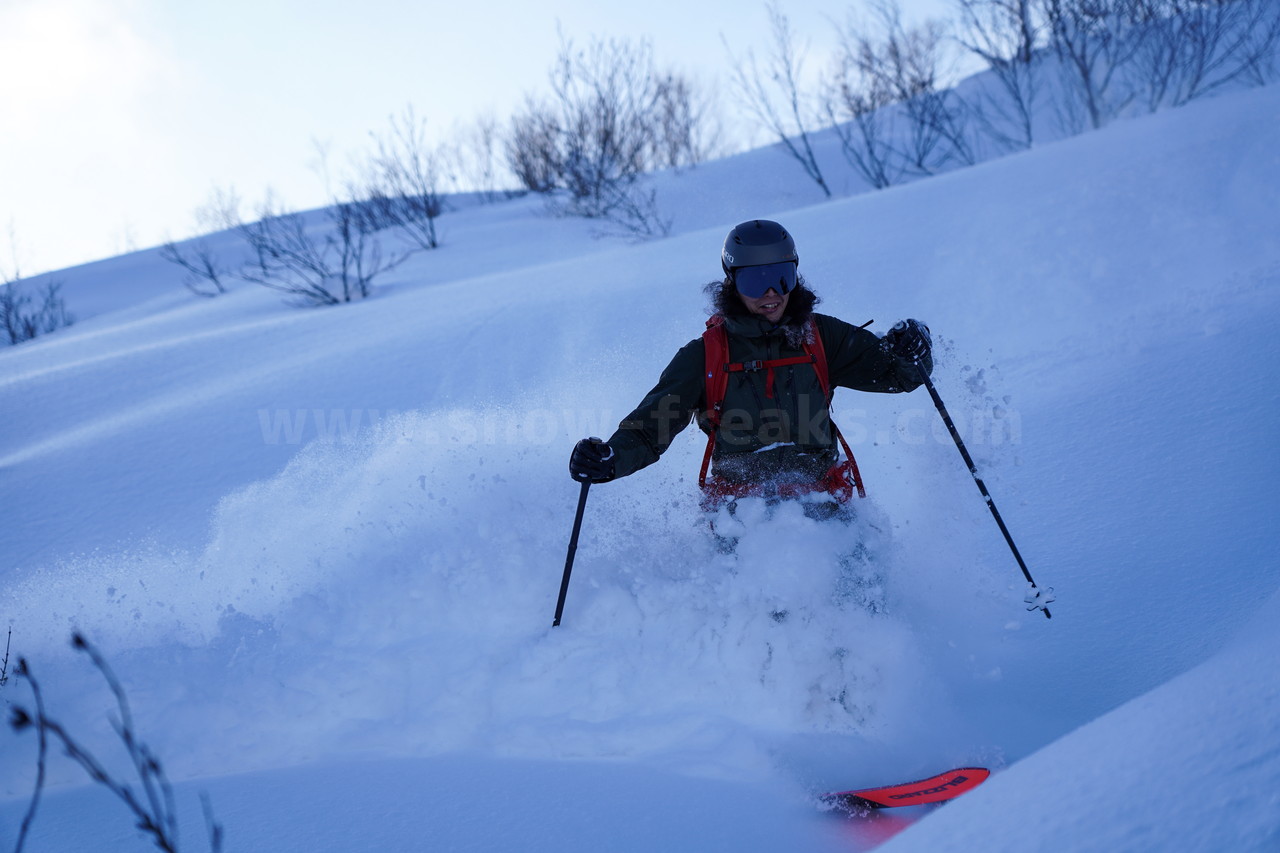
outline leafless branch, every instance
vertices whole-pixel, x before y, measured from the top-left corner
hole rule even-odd
[[[38,734],[37,776],[33,795],[19,832],[15,853],[21,853],[31,826],[34,821],[45,783],[49,740],[53,740],[60,744],[65,754],[83,769],[90,779],[106,788],[123,802],[136,821],[136,826],[150,837],[157,848],[168,853],[177,853],[179,846],[176,804],[171,785],[159,759],[137,735],[131,709],[121,684],[100,652],[77,633],[72,640],[74,648],[86,654],[105,681],[115,700],[117,716],[111,724],[124,747],[141,793],[130,783],[116,778],[96,756],[77,741],[63,725],[48,716],[41,687],[26,659],[20,659],[16,674],[30,685],[35,702],[35,714],[19,706],[13,706],[10,721],[11,729],[20,732],[35,726]],[[206,822],[211,850],[220,853],[223,837],[222,827],[213,819],[211,807],[205,799]]]
[[[832,194],[813,150],[809,134],[809,112],[808,99],[801,87],[805,50],[797,44],[789,20],[775,1],[766,5],[770,22],[773,51],[764,70],[750,49],[742,59],[734,56],[729,44],[725,43],[733,67],[732,80],[743,102],[756,118],[764,124],[792,158],[801,165],[807,176],[819,186],[828,198]]]

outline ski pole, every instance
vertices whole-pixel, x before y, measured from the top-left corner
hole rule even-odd
[[[962,440],[941,398],[927,373],[918,360],[914,360],[915,366],[937,409],[971,474],[976,484],[1025,577],[1033,590],[1038,589],[1011,535],[981,477],[974,462]],[[1037,609],[1042,610],[1047,618],[1052,618],[1048,606],[1038,605]],[[1038,591],[1028,603],[1032,603],[1040,597]]]
[[[560,625],[575,556],[586,503],[589,489],[590,481],[586,480],[582,484],[567,554],[566,561],[553,623],[553,628]]]

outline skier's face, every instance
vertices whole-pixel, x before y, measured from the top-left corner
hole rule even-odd
[[[749,312],[763,317],[770,322],[775,324],[779,322],[785,312],[789,299],[789,293],[780,295],[776,289],[770,288],[764,295],[758,298],[751,298],[739,292],[739,296]]]

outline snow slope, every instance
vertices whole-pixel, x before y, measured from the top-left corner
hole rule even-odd
[[[1274,665],[1280,657],[1280,595],[1273,595],[1258,611],[1248,627],[1216,656],[1020,761],[965,798],[962,807],[943,810],[883,848],[886,853],[901,850],[1182,850],[1273,850],[1280,846],[1280,684]]]
[[[1268,849],[1280,823],[1268,785],[1278,773],[1274,613],[1280,577],[1266,535],[1276,511],[1275,388],[1280,247],[1272,221],[1280,160],[1273,143],[1280,93],[1275,86],[1200,103],[890,191],[822,202],[778,151],[763,150],[660,179],[659,197],[676,215],[672,237],[640,245],[592,237],[590,223],[545,218],[534,200],[462,209],[442,219],[446,246],[399,269],[370,301],[337,309],[296,310],[249,286],[212,301],[191,298],[152,252],[78,269],[92,317],[51,337],[0,353],[0,503],[5,513],[0,611],[49,692],[52,711],[108,750],[107,694],[64,641],[76,626],[102,647],[127,685],[143,732],[179,780],[188,840],[200,835],[195,790],[210,790],[233,849],[419,849],[425,832],[447,849],[849,849],[867,844],[812,804],[812,792],[918,778],[955,764],[982,763],[1001,771],[981,790],[920,820],[892,842],[899,849],[944,849],[980,838],[1004,849],[1157,849],[1182,841],[1188,849]],[[724,231],[749,215],[779,218],[797,235],[803,271],[830,313],[883,330],[901,315],[927,319],[940,347],[935,378],[1039,582],[1059,590],[1052,622],[1022,610],[1020,576],[924,392],[884,398],[841,391],[835,408],[871,491],[852,530],[813,523],[794,507],[750,518],[735,558],[715,553],[696,508],[697,435],[683,437],[658,467],[592,491],[563,627],[549,629],[577,489],[563,470],[573,440],[610,431],[699,326]],[[28,850],[136,849],[144,843],[100,791],[65,786],[47,799]],[[5,735],[0,753],[0,844],[15,834],[34,766],[32,739]],[[1207,783],[1222,796],[1190,829],[1185,803]],[[866,548],[853,584],[838,562],[856,538]],[[78,783],[73,767],[51,766],[56,785]],[[1230,640],[1252,612],[1260,625]],[[12,681],[0,699],[26,701]],[[1133,780],[1161,780],[1139,796]]]

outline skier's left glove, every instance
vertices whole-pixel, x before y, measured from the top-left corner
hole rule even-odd
[[[920,362],[931,350],[931,334],[926,324],[914,319],[900,320],[887,332],[882,340],[882,346],[893,355],[915,362]]]
[[[602,483],[615,479],[615,454],[610,445],[599,438],[592,437],[581,440],[576,444],[570,458],[569,469],[572,478],[579,482]]]

